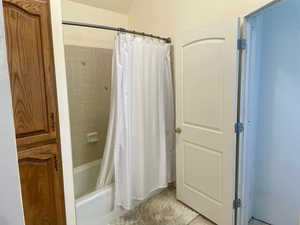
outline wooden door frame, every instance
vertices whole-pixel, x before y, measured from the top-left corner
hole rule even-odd
[[[53,0],[48,2],[50,2],[52,32],[54,60],[56,79],[56,84],[58,104],[58,109],[60,121],[59,125],[60,131],[61,152],[62,158],[63,175],[64,185],[65,206],[66,218],[66,225],[76,225],[75,200],[74,189],[73,172],[72,149],[71,140],[70,121],[69,110],[68,93],[66,75],[65,59],[64,48],[63,31],[61,5],[61,1],[57,0]]]

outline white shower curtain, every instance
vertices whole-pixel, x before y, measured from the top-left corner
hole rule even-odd
[[[110,120],[106,145],[100,174],[97,185],[99,188],[112,182],[113,174],[115,177],[116,205],[127,209],[131,209],[135,200],[143,200],[149,196],[153,191],[163,187],[167,187],[168,183],[173,181],[175,168],[174,102],[170,58],[170,45],[158,40],[146,39],[126,34],[118,34],[115,41],[112,87],[112,98]]]

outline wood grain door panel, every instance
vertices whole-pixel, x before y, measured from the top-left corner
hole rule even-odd
[[[57,112],[56,86],[54,68],[50,11],[49,0],[2,0],[5,25],[8,59],[16,134],[17,139],[20,176],[21,181],[23,204],[26,225],[65,225],[65,217],[63,183],[60,159],[61,157],[60,150],[55,143],[59,144],[59,136]]]
[[[64,225],[64,211],[61,202],[63,198],[60,198],[63,194],[62,186],[59,175],[59,165],[57,162],[57,149],[56,145],[46,145],[38,148],[30,149],[19,154],[19,167],[22,191],[23,205],[26,225]]]
[[[10,73],[13,102],[15,124],[18,146],[27,145],[34,143],[46,141],[56,138],[56,128],[55,124],[56,110],[55,84],[52,46],[49,10],[48,2],[44,1],[22,0],[3,0],[4,6],[5,29],[6,33],[9,69]]]

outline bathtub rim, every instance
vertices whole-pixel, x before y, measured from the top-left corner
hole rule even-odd
[[[110,191],[114,192],[113,191],[114,184],[111,184],[96,190],[76,199],[76,207],[79,207],[97,198],[102,195],[106,194],[109,190]]]

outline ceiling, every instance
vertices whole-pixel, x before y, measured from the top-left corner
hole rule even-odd
[[[95,7],[109,10],[114,11],[120,13],[128,13],[133,0],[72,0],[72,1],[83,4],[89,5]]]

